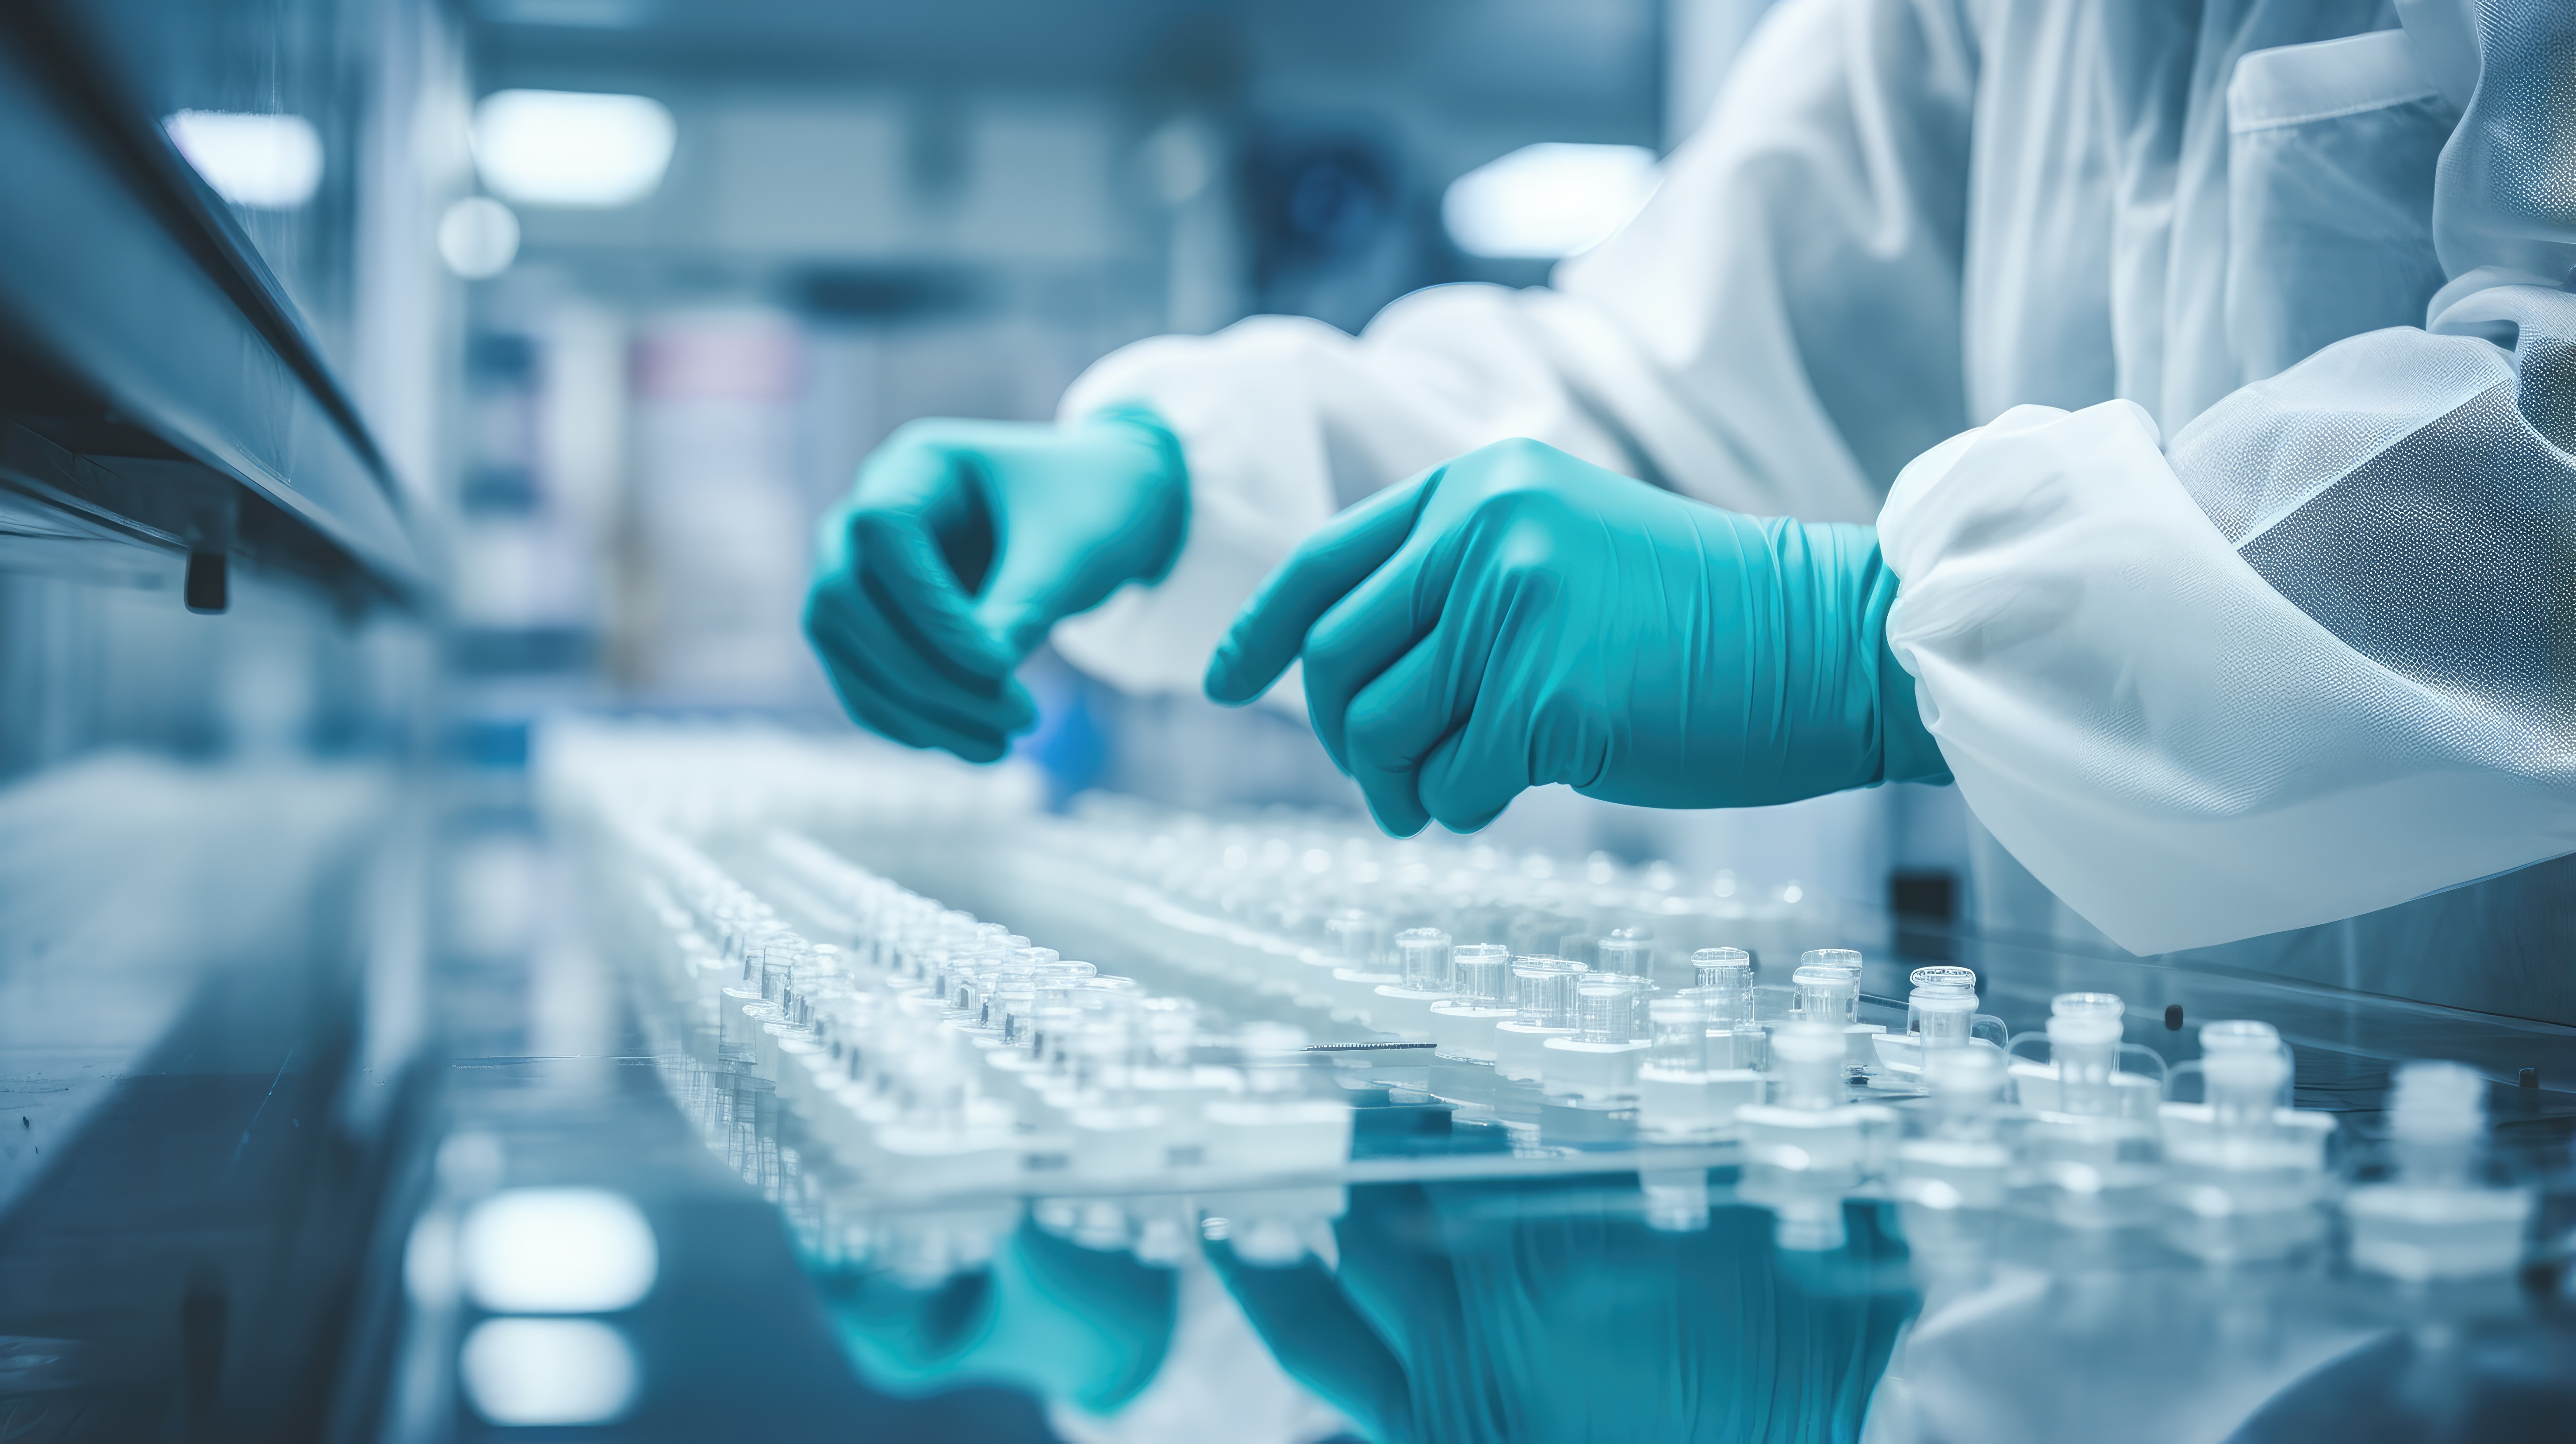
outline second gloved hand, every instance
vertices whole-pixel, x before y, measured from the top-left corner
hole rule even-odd
[[[1897,589],[1869,527],[1742,517],[1615,474],[1533,441],[1490,445],[1352,507],[1305,542],[1248,603],[1211,661],[1205,689],[1216,702],[1248,703],[1301,654],[1310,716],[1332,759],[1358,782],[1382,827],[1409,836],[1433,819],[1462,832],[1484,826],[1523,788],[1560,782],[1601,800],[1670,808],[1778,803],[1883,781],[1943,778],[1947,773],[1882,634]]]
[[[1152,413],[1121,407],[1072,426],[945,420],[914,422],[900,429],[864,463],[850,496],[821,522],[818,563],[805,608],[805,627],[839,696],[855,721],[893,740],[985,763],[1005,754],[1010,736],[1035,725],[1035,705],[1011,674],[1059,620],[1098,605],[1126,581],[1155,581],[1172,565],[1186,530],[1188,483],[1178,443]]]

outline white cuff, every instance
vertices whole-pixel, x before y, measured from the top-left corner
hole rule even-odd
[[[2175,477],[2145,411],[2115,401],[2072,413],[2025,405],[1924,454],[1900,476],[1879,521],[1884,556],[1904,583],[1887,628],[1892,652],[1915,679],[1925,718],[1977,818],[2044,884],[2121,945],[2143,954],[2202,946],[2348,917],[2576,850],[2576,762],[2517,720],[2420,686],[2362,657],[2283,598],[2234,552]]]

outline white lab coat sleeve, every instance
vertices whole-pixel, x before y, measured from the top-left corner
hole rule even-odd
[[[1195,691],[1214,646],[1254,588],[1299,542],[1342,507],[1464,451],[1506,436],[1529,435],[1604,465],[1626,468],[1614,443],[1572,403],[1509,289],[1452,285],[1414,294],[1391,305],[1356,339],[1320,321],[1258,316],[1206,337],[1164,336],[1125,348],[1096,363],[1067,393],[1060,413],[1069,420],[1124,401],[1153,408],[1180,440],[1189,477],[1190,513],[1184,547],[1160,584],[1124,588],[1098,609],[1058,625],[1052,641],[1078,667],[1130,692]],[[1294,680],[1270,699],[1303,712]]]
[[[1182,554],[1160,585],[1126,588],[1099,609],[1057,627],[1055,645],[1082,668],[1130,691],[1195,690],[1207,657],[1242,602],[1303,537],[1342,507],[1458,454],[1506,437],[1533,437],[1604,466],[1737,511],[1866,521],[1905,460],[1964,426],[1958,318],[1973,50],[1951,0],[1789,0],[1759,27],[1702,130],[1671,156],[1658,194],[1617,237],[1559,268],[1552,287],[1437,286],[1394,302],[1356,338],[1308,319],[1257,317],[1206,337],[1160,337],[1112,353],[1075,382],[1060,410],[1068,419],[1129,400],[1153,406],[1181,439],[1190,474],[1192,517]]]
[[[2565,290],[2576,256],[2576,114],[2564,101],[2576,10],[2482,6],[2482,77],[2438,168],[2432,221],[2449,285],[2433,300],[2429,325],[2356,335],[2224,398],[2163,445],[2145,412],[2123,401],[2072,413],[2021,407],[1924,455],[1901,475],[1880,521],[1883,548],[1903,584],[1888,639],[1977,817],[2038,879],[2124,947],[2151,954],[2342,919],[2576,850],[2576,295]]]

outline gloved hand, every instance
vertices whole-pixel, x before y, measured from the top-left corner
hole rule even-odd
[[[1358,781],[1381,827],[1408,836],[1434,818],[1461,832],[1483,827],[1523,788],[1559,782],[1606,801],[1665,807],[1743,806],[1783,802],[1883,781],[1946,779],[1946,770],[1882,634],[1897,589],[1869,527],[1744,517],[1686,499],[1524,439],[1487,446],[1350,508],[1306,541],[1246,605],[1209,664],[1206,693],[1231,706],[1252,701],[1302,652],[1310,717],[1333,761]]]
[[[1129,580],[1158,581],[1176,559],[1187,524],[1187,480],[1178,442],[1150,411],[1119,407],[1072,426],[947,420],[917,421],[901,428],[863,464],[850,496],[820,524],[818,565],[805,608],[805,627],[844,706],[858,723],[907,746],[944,748],[971,762],[1002,757],[1011,735],[1035,725],[1036,707],[1012,673],[1058,620],[1094,607]]]

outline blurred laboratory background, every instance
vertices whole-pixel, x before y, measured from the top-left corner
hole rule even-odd
[[[744,715],[846,731],[796,625],[814,522],[873,444],[913,416],[1044,417],[1085,364],[1126,341],[1277,310],[1353,328],[1406,290],[1460,278],[1531,284],[1636,208],[1760,0],[1426,0],[1398,5],[1257,0],[979,0],[933,7],[799,0],[110,0],[13,6],[0,22],[0,168],[13,198],[0,243],[0,1223],[0,1437],[359,1437],[441,1437],[482,1417],[400,1367],[402,1322],[365,1317],[423,1199],[491,1167],[488,1134],[454,1127],[445,1058],[615,1053],[614,991],[568,937],[524,785],[533,731],[565,711]],[[1351,803],[1302,726],[1180,699],[1127,699],[1041,657],[1045,726],[1022,749],[1053,803],[1121,786],[1189,805]],[[839,1438],[857,1391],[822,1332],[770,1321],[757,1266],[690,1266],[667,1248],[651,1310],[738,1372],[659,1414],[669,1438],[740,1434],[739,1389]],[[623,1095],[588,1078],[527,1087],[484,1067],[517,1122],[572,1133]],[[679,1168],[662,1223],[761,1237],[734,1197]],[[918,1427],[944,1437],[1029,1435],[1035,1416],[971,1400]]]
[[[1394,1437],[1289,1381],[1239,1318],[1190,1343],[1201,1392],[1104,1422],[1003,1369],[904,1389],[851,1363],[882,1346],[818,1292],[810,1239],[782,1225],[774,1118],[763,1164],[711,1142],[733,1121],[678,1106],[616,948],[583,920],[604,855],[568,848],[538,786],[567,725],[756,728],[761,747],[859,748],[797,626],[816,521],[891,430],[926,415],[1043,420],[1086,365],[1127,341],[1285,312],[1355,331],[1391,299],[1446,281],[1536,285],[1643,205],[1663,154],[1699,120],[1763,0],[21,0],[0,19],[0,738],[0,1440],[1183,1439],[1247,1399],[1246,1441]],[[1950,789],[1906,786],[1747,814],[1667,815],[1533,792],[1459,862],[1532,887],[1612,887],[1764,915],[1939,964],[1975,926],[1965,821]],[[1154,816],[1214,816],[1316,876],[1362,867],[1358,799],[1296,718],[1115,691],[1042,651],[1027,674],[1043,719],[1000,770],[901,771],[905,786],[1157,847]],[[2565,1031],[2517,1024],[2480,1065],[2565,1056]],[[1855,1353],[1884,1363],[1888,1319],[1854,1304]],[[2564,1076],[2523,1071],[2530,1119],[2555,1116]],[[1850,1438],[1864,1384],[1816,1434]],[[2384,1066],[2320,1085],[2384,1088]]]
[[[504,750],[532,708],[559,703],[760,708],[827,721],[837,710],[793,626],[814,520],[893,427],[921,415],[1045,419],[1083,367],[1120,344],[1165,331],[1204,333],[1256,312],[1312,315],[1353,331],[1395,296],[1447,280],[1542,281],[1551,259],[1596,240],[1651,190],[1656,152],[1691,108],[1666,38],[1676,24],[1741,27],[1758,5],[1603,4],[1211,5],[1140,0],[1067,7],[989,3],[922,14],[880,5],[508,2],[479,8],[463,39],[475,94],[473,157],[442,230],[448,267],[462,274],[460,428],[439,473],[454,489],[454,656],[472,691],[462,716]],[[1192,802],[1323,800],[1332,775],[1293,727],[1266,716],[1236,726],[1193,697],[1133,701],[1042,663],[1047,725],[1027,746],[1067,792],[1100,783]]]

